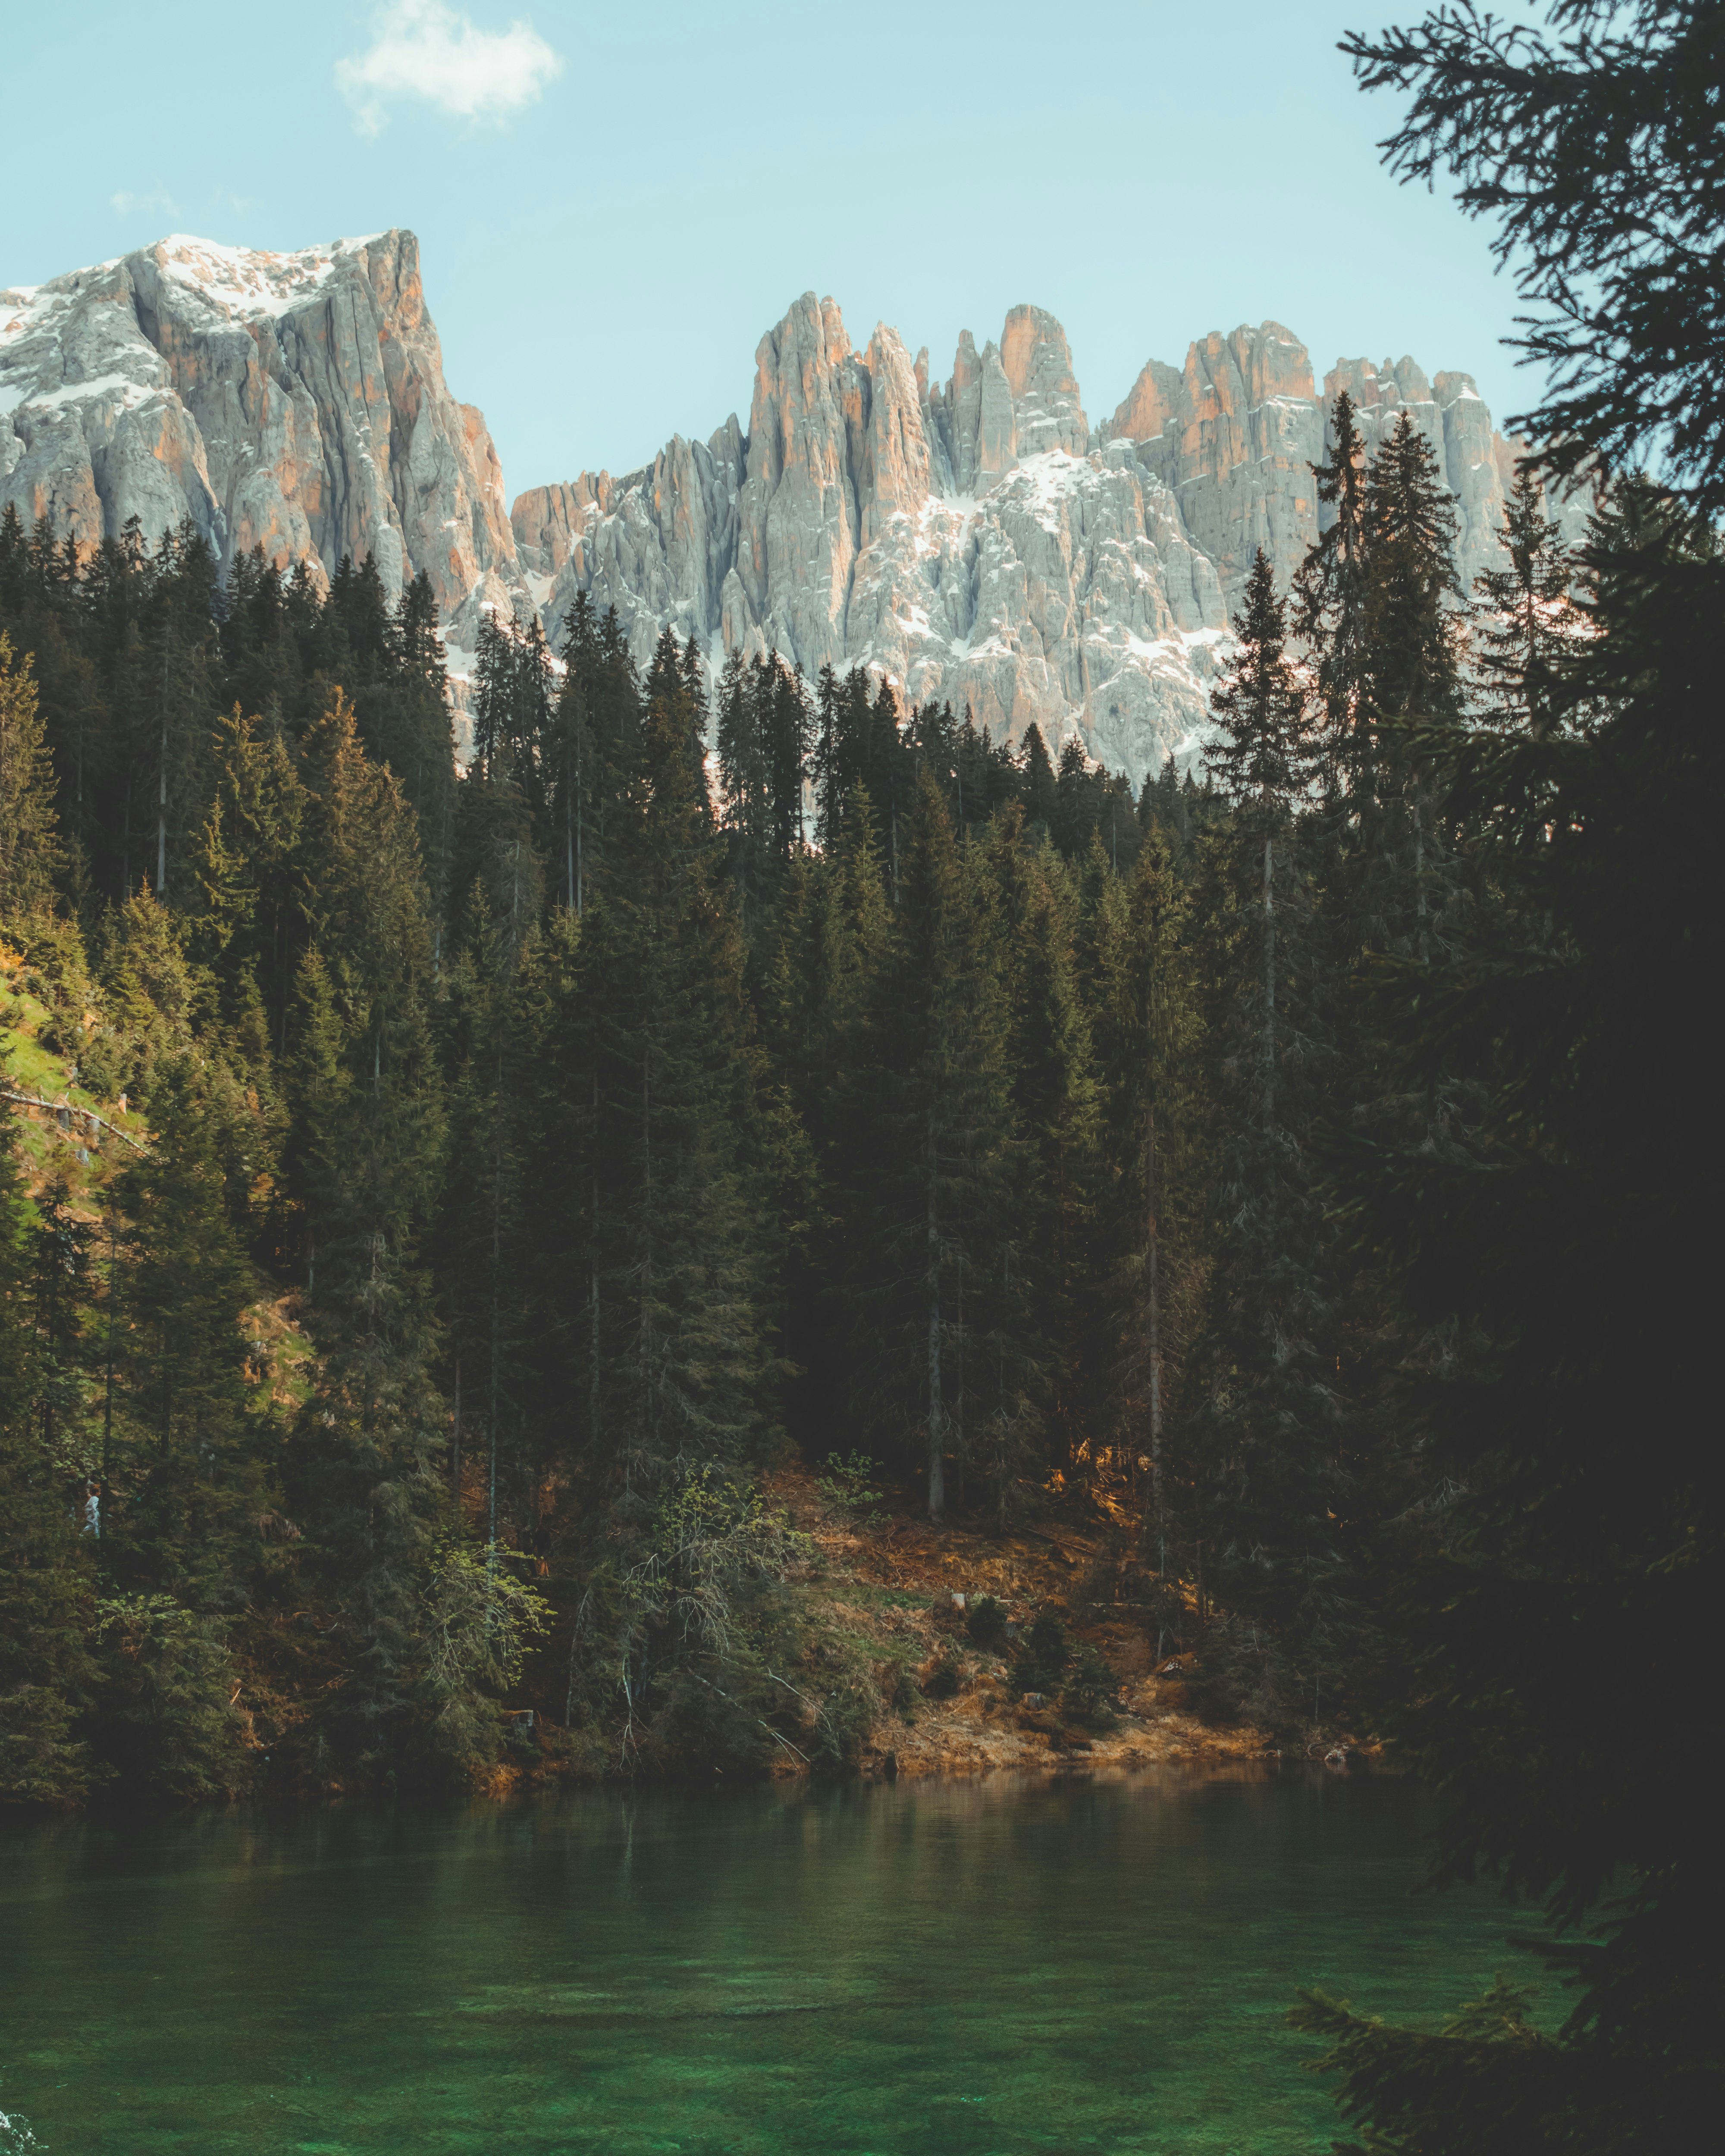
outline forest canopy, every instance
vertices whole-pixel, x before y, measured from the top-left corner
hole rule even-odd
[[[1198,767],[1112,774],[1033,728],[1014,746],[863,670],[807,681],[771,652],[721,663],[666,631],[645,669],[583,598],[553,627],[492,615],[459,715],[425,580],[390,601],[370,561],[319,577],[133,527],[91,549],[0,521],[0,1799],[26,1806],[483,1784],[531,1717],[537,1761],[593,1774],[757,1773],[788,1747],[815,1772],[847,1772],[889,1699],[807,1619],[808,1547],[773,1494],[786,1465],[859,1462],[930,1517],[1007,1532],[1060,1504],[1087,1507],[1108,1541],[1105,1594],[1193,1664],[1205,1710],[1284,1737],[1368,1731],[1435,1789],[1437,1881],[1491,1874],[1546,1910],[1538,1952],[1577,1987],[1562,2034],[1540,2033],[1507,1984],[1436,2035],[1389,2029],[1317,1994],[1301,2009],[1371,2147],[1428,2151],[1694,2145],[1719,2073],[1710,1733],[1697,1683],[1718,1637],[1721,1509],[1702,1224],[1716,1201],[1709,991],[1725,571],[1714,526],[1725,420],[1697,384],[1717,345],[1717,8],[1571,6],[1545,42],[1461,8],[1351,47],[1368,81],[1415,95],[1390,155],[1410,174],[1455,168],[1553,312],[1531,349],[1571,373],[1534,417],[1553,451],[1517,465],[1497,568],[1458,588],[1450,500],[1410,416],[1368,457],[1347,395],[1327,413],[1319,535],[1288,590],[1255,562]],[[1556,490],[1586,485],[1587,543],[1561,544]]]

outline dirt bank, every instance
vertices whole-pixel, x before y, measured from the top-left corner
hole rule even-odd
[[[1101,1533],[1068,1523],[1001,1536],[957,1523],[938,1529],[903,1513],[861,1523],[824,1502],[812,1478],[798,1471],[777,1478],[774,1492],[819,1553],[803,1593],[854,1640],[873,1641],[885,1698],[898,1697],[872,1728],[860,1763],[865,1774],[910,1776],[999,1770],[1130,1769],[1166,1762],[1273,1759],[1275,1741],[1256,1728],[1206,1725],[1192,1712],[1187,1687],[1165,1660],[1158,1674],[1149,1620],[1129,1610],[1096,1605],[1084,1591],[1101,1553]],[[966,1617],[981,1597],[993,1596],[1021,1633],[1042,1609],[1056,1609],[1074,1640],[1094,1646],[1119,1682],[1111,1729],[1086,1727],[1055,1705],[1015,1699],[1009,1684],[1009,1653],[983,1651],[967,1635]],[[942,1664],[957,1666],[960,1686],[952,1697],[930,1697],[922,1688]]]

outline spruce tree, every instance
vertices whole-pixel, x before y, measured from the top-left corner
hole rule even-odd
[[[1363,670],[1365,594],[1365,455],[1352,397],[1341,391],[1328,418],[1329,459],[1312,468],[1320,507],[1321,531],[1295,577],[1295,631],[1313,656],[1317,687],[1322,710],[1323,747],[1327,792],[1337,792],[1345,770],[1364,799],[1373,796],[1371,745],[1358,706]]]
[[[80,1551],[74,1486],[65,1462],[44,1440],[39,1396],[39,1336],[32,1318],[32,1232],[11,1117],[0,1123],[0,1804],[60,1805],[76,1799],[87,1786],[89,1755],[74,1727],[93,1680],[87,1641],[90,1589],[87,1553]]]
[[[882,1450],[895,1450],[907,1424],[920,1430],[931,1518],[945,1515],[947,1460],[955,1445],[955,1386],[964,1333],[959,1297],[968,1301],[973,1329],[979,1300],[991,1292],[1011,1137],[1005,1056],[1005,1006],[993,934],[933,778],[919,773],[905,832],[898,898],[869,1025],[850,1075],[848,1110],[859,1151],[843,1200],[852,1224],[853,1393],[865,1430]]]
[[[209,1076],[189,1055],[167,1056],[152,1071],[146,1106],[155,1142],[121,1173],[116,1196],[134,1260],[125,1286],[126,1326],[120,1358],[127,1440],[123,1461],[110,1461],[106,1480],[126,1495],[105,1535],[115,1575],[136,1589],[162,1592],[202,1614],[242,1608],[250,1589],[264,1481],[239,1319],[258,1290],[229,1212],[211,1109]]]
[[[814,1184],[785,1255],[786,1348],[794,1372],[786,1396],[794,1435],[837,1443],[832,1419],[843,1416],[848,1384],[848,1224],[837,1197],[857,1168],[858,1133],[846,1111],[849,1073],[866,1036],[886,943],[889,915],[871,803],[860,784],[850,796],[844,830],[832,852],[793,860],[763,962],[761,1002],[763,1043],[808,1147]]]
[[[1322,1054],[1312,988],[1309,874],[1296,815],[1312,768],[1303,689],[1286,654],[1286,610],[1260,553],[1235,625],[1240,654],[1212,700],[1223,739],[1209,759],[1230,814],[1214,837],[1216,1087],[1229,1118],[1214,1195],[1215,1253],[1207,1327],[1187,1408],[1199,1477],[1197,1527],[1210,1548],[1205,1578],[1235,1622],[1212,1638],[1208,1656],[1219,1681],[1262,1717],[1281,1722],[1322,1709],[1322,1685],[1339,1658],[1335,1640],[1344,1558],[1337,1522],[1345,1508],[1334,1361],[1334,1282],[1318,1169],[1311,1151]]]
[[[52,904],[54,874],[61,858],[54,802],[54,779],[28,657],[16,658],[9,639],[0,632],[0,918],[21,926]]]
[[[1539,737],[1549,732],[1562,699],[1563,664],[1584,624],[1571,593],[1579,566],[1561,542],[1558,525],[1545,514],[1544,499],[1530,461],[1521,459],[1506,507],[1502,535],[1504,566],[1483,571],[1475,578],[1470,644],[1470,684],[1474,702],[1499,723]]]
[[[1099,1143],[1102,1168],[1096,1259],[1106,1330],[1099,1372],[1113,1445],[1145,1477],[1142,1546],[1160,1582],[1159,1641],[1177,1616],[1178,1521],[1167,1435],[1178,1378],[1196,1328],[1204,1249],[1200,1233],[1207,1128],[1199,952],[1190,891],[1177,872],[1172,847],[1159,821],[1153,824],[1129,886],[1111,877],[1101,886],[1085,933],[1084,979],[1103,1084]]]
[[[1418,1095],[1467,1083],[1471,1114],[1435,1131],[1377,1131],[1345,1153],[1343,1196],[1402,1301],[1415,1346],[1394,1374],[1390,1408],[1409,1451],[1413,1495],[1382,1574],[1383,1614],[1398,1649],[1381,1711],[1438,1793],[1437,1879],[1495,1872],[1507,1887],[1543,1901],[1558,1933],[1538,1948],[1580,1992],[1557,2045],[1530,2052],[1440,2043],[1413,2030],[1363,2031],[1333,2007],[1316,2007],[1305,2024],[1335,2038],[1353,2114],[1394,2132],[1418,2089],[1425,2146],[1684,2147],[1704,2135],[1720,2058],[1712,1998],[1720,1901],[1708,1732],[1694,1719],[1690,1663],[1663,1643],[1704,1637],[1718,1602],[1720,1482],[1704,1430],[1712,1384],[1708,1278],[1690,1255],[1716,1201],[1707,1009],[1692,984],[1717,972],[1719,932],[1702,889],[1721,747],[1714,713],[1722,593],[1717,539],[1651,485],[1630,483],[1610,500],[1586,549],[1585,634],[1558,671],[1559,698],[1539,735],[1483,726],[1459,751],[1449,814],[1483,850],[1507,906],[1444,966],[1378,968],[1372,1002],[1390,1081]],[[1523,2137],[1479,2143],[1481,2098]]]
[[[1058,783],[1040,726],[1033,723],[1024,736],[1019,757],[1021,793],[1030,824],[1053,836],[1058,826]]]
[[[702,722],[681,650],[668,638],[655,654],[632,770],[608,824],[605,855],[572,949],[567,981],[547,1013],[536,1091],[541,1132],[535,1238],[547,1258],[547,1388],[558,1400],[578,1502],[586,1583],[570,1648],[572,1703],[592,1678],[641,1714],[677,1649],[660,1627],[644,1582],[660,1521],[693,1489],[731,1488],[768,1443],[773,1419],[775,1241],[761,1067],[743,983],[743,947],[695,752]]]
[[[374,1774],[413,1757],[426,1651],[426,1599],[445,1502],[440,1471],[449,1425],[433,1377],[439,1343],[422,1250],[442,1171],[446,1116],[428,1009],[432,941],[413,818],[396,782],[365,757],[351,706],[337,691],[308,743],[307,857],[316,945],[301,964],[297,1014],[289,1029],[311,1329],[320,1352],[321,1379],[300,1414],[289,1470],[289,1503],[310,1544],[305,1562],[339,1614],[339,1661],[309,1739],[314,1757]]]
[[[1364,521],[1366,589],[1362,637],[1362,724],[1373,734],[1370,765],[1351,773],[1354,793],[1363,796],[1372,773],[1380,816],[1359,847],[1359,895],[1365,940],[1373,947],[1412,947],[1423,962],[1431,953],[1435,917],[1443,911],[1452,886],[1443,832],[1435,824],[1431,773],[1462,707],[1460,596],[1453,557],[1455,511],[1429,441],[1405,412],[1372,460],[1366,490]]]
[[[305,932],[302,891],[298,855],[306,796],[291,751],[279,726],[266,729],[236,708],[217,724],[213,757],[216,790],[193,857],[196,881],[194,946],[234,987],[244,978],[254,982],[268,1016],[271,1042],[280,1052]]]
[[[737,652],[728,659],[719,685],[716,746],[721,802],[721,824],[727,837],[732,870],[747,916],[753,920],[768,900],[774,885],[773,804],[769,775],[770,693],[762,694],[764,660],[752,665]]]
[[[1010,1083],[1009,1127],[1016,1136],[1007,1236],[1017,1255],[1014,1312],[1023,1385],[1043,1409],[1051,1455],[1070,1476],[1099,1430],[1096,1290],[1091,1254],[1096,1229],[1098,1100],[1089,1022],[1079,993],[1074,946],[1078,902],[1070,875],[1053,849],[1030,844],[1017,803],[1000,812],[988,834],[987,870],[993,886],[992,932],[1006,1004],[1005,1046]]]

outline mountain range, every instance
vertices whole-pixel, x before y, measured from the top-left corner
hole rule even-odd
[[[0,503],[88,544],[137,517],[146,538],[189,518],[223,562],[257,546],[282,568],[304,558],[321,582],[345,555],[372,555],[389,592],[423,570],[436,592],[457,686],[469,673],[482,608],[539,615],[553,643],[578,590],[615,609],[639,660],[668,624],[721,665],[726,652],[777,650],[806,673],[860,665],[890,674],[910,702],[942,698],[1014,741],[1033,724],[1133,777],[1197,747],[1232,608],[1260,546],[1286,583],[1320,526],[1311,465],[1325,454],[1327,405],[1347,387],[1371,444],[1407,410],[1427,435],[1456,502],[1462,580],[1491,563],[1515,454],[1465,372],[1426,373],[1412,360],[1339,359],[1318,388],[1306,346],[1276,321],[1194,341],[1181,368],[1151,359],[1109,418],[1089,421],[1061,325],[1040,306],[1016,305],[981,351],[966,330],[944,382],[884,323],[855,349],[834,301],[805,292],[758,344],[747,425],[732,415],[705,439],[674,434],[648,465],[531,486],[506,507],[502,470],[481,413],[449,393],[412,232],[398,230],[279,254],[179,236],[34,287],[0,290]]]

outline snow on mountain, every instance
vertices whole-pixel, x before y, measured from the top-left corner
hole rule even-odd
[[[859,665],[890,675],[911,702],[942,699],[1014,741],[1035,722],[1052,745],[1076,735],[1091,755],[1140,778],[1168,753],[1184,762],[1202,741],[1230,615],[1260,546],[1286,582],[1320,527],[1311,466],[1325,454],[1326,408],[1343,385],[1353,390],[1373,443],[1405,408],[1428,434],[1458,503],[1463,580],[1493,560],[1512,455],[1466,375],[1425,376],[1412,362],[1339,361],[1318,397],[1305,346],[1276,322],[1194,342],[1182,371],[1152,360],[1109,424],[1090,429],[1062,327],[1042,309],[1017,306],[981,352],[965,331],[944,385],[930,385],[926,349],[912,362],[896,331],[879,325],[865,352],[853,350],[834,301],[807,292],[761,342],[747,430],[732,417],[704,443],[675,436],[650,465],[617,479],[604,472],[522,494],[511,510],[520,558],[550,632],[580,590],[616,610],[639,660],[668,624],[712,654],[776,649],[809,675]]]
[[[1491,561],[1512,455],[1466,374],[1426,375],[1411,361],[1340,360],[1318,396],[1307,348],[1276,322],[1194,341],[1181,370],[1153,359],[1108,423],[1090,427],[1064,330],[1045,310],[1018,305],[981,352],[965,331],[944,383],[884,324],[856,351],[834,301],[805,293],[760,343],[747,429],[733,416],[703,442],[675,435],[649,466],[530,489],[505,513],[502,475],[481,414],[449,394],[410,232],[396,231],[278,255],[181,236],[33,288],[0,291],[0,501],[88,544],[138,518],[147,537],[188,517],[225,563],[256,545],[282,567],[304,558],[321,583],[344,554],[374,556],[388,589],[424,570],[444,610],[453,675],[465,674],[482,608],[538,613],[554,642],[577,591],[614,607],[639,660],[667,624],[697,639],[715,672],[728,652],[777,650],[809,675],[859,665],[890,675],[910,701],[940,698],[1014,741],[1033,723],[1133,775],[1196,751],[1229,619],[1258,546],[1286,579],[1319,527],[1310,465],[1323,454],[1326,404],[1347,385],[1374,441],[1404,409],[1425,430],[1457,501],[1464,578]]]
[[[499,465],[481,415],[449,396],[435,330],[424,302],[414,236],[393,232],[280,255],[179,236],[34,288],[0,292],[0,500],[85,544],[116,533],[135,515],[149,540],[187,517],[226,562],[256,545],[282,567],[305,558],[321,582],[344,554],[373,555],[388,590],[424,568],[448,611],[480,593],[507,602],[515,560]]]

